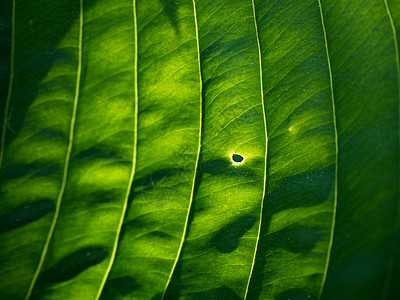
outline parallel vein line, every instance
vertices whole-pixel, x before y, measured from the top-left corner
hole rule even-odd
[[[397,37],[396,29],[390,9],[387,0],[384,0],[385,5],[387,14],[390,21],[391,28],[393,33],[394,40],[395,56],[396,62],[398,83],[399,103],[399,119],[400,117],[400,68],[399,47]],[[395,261],[396,248],[396,243],[397,239],[394,238],[393,245],[393,249],[392,249],[390,258],[387,270],[387,274],[386,276],[381,299],[387,299],[388,291],[389,293],[390,283],[392,278]],[[396,210],[394,236],[397,237],[400,232],[400,199],[397,199],[397,208]]]
[[[78,100],[79,98],[81,76],[82,62],[82,44],[83,22],[83,0],[80,0],[80,14],[79,29],[78,52],[78,61],[77,76],[75,92],[73,108],[72,116],[70,125],[69,140],[66,156],[65,162],[62,182],[59,194],[57,200],[56,207],[51,226],[43,249],[39,263],[31,283],[27,294],[25,299],[29,299],[32,293],[34,287],[43,265],[49,246],[59,215],[61,204],[65,189],[68,175],[69,165],[73,142],[74,140],[74,132],[76,117]]]
[[[197,17],[196,6],[195,0],[193,0],[193,9],[196,33],[197,51],[199,75],[200,88],[199,86],[200,101],[200,105],[199,110],[200,108],[199,123],[199,141],[197,154],[194,175],[193,177],[191,193],[183,232],[181,240],[174,264],[169,275],[169,277],[165,286],[161,299],[164,299],[167,290],[170,283],[177,264],[182,251],[183,245],[185,240],[190,214],[193,201],[194,194],[195,182],[197,175],[198,166],[201,146],[202,119],[202,80],[201,69],[200,56],[200,52]]]
[[[15,41],[15,9],[16,3],[15,5],[15,0],[13,0],[12,9],[12,25],[11,44],[10,67],[10,76],[9,81],[8,92],[5,105],[4,118],[3,123],[1,143],[0,150],[0,169],[1,169],[3,157],[5,140],[6,130],[8,122],[9,114],[9,108],[12,91],[14,78],[14,63]]]
[[[260,85],[263,116],[264,121],[265,137],[265,151],[264,178],[262,199],[261,203],[258,230],[256,243],[253,256],[251,268],[245,294],[244,299],[247,299],[247,297],[254,268],[258,247],[261,231],[263,213],[265,196],[266,192],[267,164],[268,140],[268,135],[266,119],[264,97],[263,78],[262,63],[261,48],[257,22],[256,15],[254,0],[252,0],[253,15],[258,48],[260,80]]]
[[[333,210],[332,221],[331,234],[328,249],[326,262],[323,274],[323,278],[321,284],[319,294],[319,300],[322,294],[325,283],[327,276],[333,242],[334,232],[335,226],[337,205],[338,183],[338,138],[336,118],[335,101],[334,97],[333,82],[333,78],[331,64],[326,31],[322,7],[321,0],[318,0],[319,8],[320,9],[321,21],[324,37],[326,52],[328,68],[329,72],[332,102],[333,121],[334,125],[335,137],[335,176],[334,199],[334,205]]]
[[[133,0],[132,4],[134,23],[134,37],[135,41],[134,68],[135,68],[134,75],[135,104],[134,131],[133,156],[132,164],[132,168],[127,190],[124,201],[120,219],[116,233],[116,234],[110,260],[102,281],[96,297],[96,300],[100,298],[103,290],[116,257],[117,250],[120,236],[128,205],[128,201],[132,186],[136,168],[137,154],[138,116],[138,55],[138,32],[137,27],[136,4],[136,0]]]

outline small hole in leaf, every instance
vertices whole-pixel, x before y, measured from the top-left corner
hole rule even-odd
[[[232,153],[231,156],[232,161],[234,165],[237,165],[242,164],[245,158],[241,155],[240,154]]]

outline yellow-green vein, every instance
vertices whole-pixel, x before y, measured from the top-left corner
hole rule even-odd
[[[74,130],[76,117],[77,107],[79,97],[81,76],[82,62],[82,44],[83,22],[83,0],[80,0],[80,12],[79,27],[78,50],[78,63],[76,84],[72,115],[70,126],[69,139],[65,162],[63,175],[62,182],[59,194],[57,200],[55,212],[53,218],[47,238],[41,255],[39,263],[32,280],[27,294],[25,299],[29,299],[32,293],[34,287],[43,265],[48,249],[59,215],[61,204],[65,189],[67,180],[70,158],[74,136]]]
[[[338,171],[338,137],[336,119],[336,114],[334,94],[333,85],[333,77],[332,73],[328,43],[322,7],[321,0],[318,0],[319,10],[320,8],[321,22],[323,31],[327,61],[329,73],[332,104],[333,119],[335,135],[335,175],[334,202],[332,219],[331,232],[328,249],[325,267],[319,293],[319,298],[321,298],[327,275],[328,268],[329,266],[332,247],[334,234],[336,216],[337,204]]]
[[[393,240],[394,242],[392,251],[388,265],[387,272],[382,293],[382,299],[387,299],[387,295],[389,291],[390,283],[392,277],[395,260],[396,254],[396,243],[398,235],[400,232],[400,199],[397,199],[397,206],[395,220],[394,238]],[[396,64],[397,72],[398,83],[399,103],[399,125],[400,123],[400,67],[399,48],[397,38],[396,28],[393,19],[387,0],[384,0],[386,10],[390,23],[393,34]],[[400,137],[399,139],[399,149],[400,147]],[[400,181],[399,186],[400,188]]]
[[[262,198],[260,210],[259,222],[258,229],[257,238],[254,251],[251,268],[246,288],[244,299],[246,299],[249,291],[250,282],[251,280],[254,268],[257,252],[261,231],[262,220],[263,214],[265,194],[266,190],[267,164],[268,136],[265,110],[263,81],[262,74],[263,76],[262,65],[261,48],[258,30],[254,0],[252,0],[252,5],[254,21],[256,35],[258,48],[259,64],[260,87],[262,107],[264,123],[265,135],[265,147],[264,170],[264,177]]]
[[[134,95],[135,99],[134,103],[135,107],[134,126],[134,132],[133,153],[132,166],[131,173],[126,194],[124,200],[122,211],[115,238],[110,260],[97,294],[96,299],[99,299],[103,290],[108,277],[114,262],[116,255],[121,231],[125,217],[127,209],[129,196],[130,194],[136,168],[137,144],[138,113],[138,75],[137,71],[138,63],[138,36],[137,27],[136,4],[136,0],[133,0],[132,4],[134,24],[134,38],[135,42],[134,57]]]
[[[0,168],[1,170],[3,157],[5,140],[6,130],[8,124],[9,118],[9,107],[11,96],[13,86],[14,72],[14,61],[15,33],[15,0],[13,0],[12,7],[12,23],[11,44],[10,67],[10,76],[9,81],[8,92],[5,105],[4,118],[3,123],[1,143],[0,150]]]
[[[197,48],[198,68],[199,72],[199,84],[200,82],[199,91],[199,95],[200,95],[199,99],[200,103],[199,108],[200,112],[199,117],[199,142],[197,152],[196,162],[194,172],[192,183],[191,193],[184,227],[182,234],[181,240],[177,254],[172,268],[168,279],[163,292],[161,299],[164,299],[166,292],[174,272],[180,256],[185,239],[186,234],[192,205],[194,195],[195,181],[197,176],[197,172],[200,153],[201,145],[202,118],[202,77],[201,73],[200,52],[197,16],[195,0],[193,0],[193,7],[195,27],[196,38]]]

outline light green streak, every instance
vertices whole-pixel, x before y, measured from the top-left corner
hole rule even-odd
[[[395,219],[394,240],[393,242],[394,244],[391,255],[388,265],[386,278],[383,289],[381,299],[387,299],[388,294],[391,280],[392,278],[395,261],[396,253],[397,248],[395,242],[398,237],[398,233],[400,232],[400,203],[399,198],[397,202],[397,207]],[[396,29],[390,9],[387,0],[384,0],[386,11],[388,15],[394,38],[395,57],[396,61],[397,73],[398,81],[399,103],[399,111],[400,109],[400,66],[399,49],[397,40],[397,36]],[[399,112],[399,118],[400,116],[400,110]],[[399,141],[400,144],[400,138]],[[400,187],[400,181],[399,184]],[[400,119],[399,122],[400,124]]]
[[[103,278],[101,285],[97,294],[96,299],[97,300],[99,299],[103,290],[112,267],[116,256],[120,234],[126,213],[128,204],[128,201],[135,173],[136,168],[137,144],[137,130],[138,108],[138,80],[137,76],[138,56],[138,48],[137,27],[136,4],[136,0],[133,0],[133,15],[134,19],[135,55],[135,70],[134,74],[135,96],[135,110],[134,133],[133,156],[132,169],[125,198],[119,223],[110,260],[106,271]]]
[[[262,198],[260,210],[259,223],[256,243],[253,258],[250,272],[249,277],[246,288],[246,291],[243,299],[247,299],[247,295],[249,290],[250,283],[253,272],[260,237],[264,205],[265,194],[266,188],[267,164],[268,140],[268,136],[266,120],[264,98],[264,92],[262,75],[263,75],[262,67],[261,50],[260,41],[258,31],[258,27],[256,17],[254,0],[252,0],[252,5],[254,21],[255,29],[257,40],[258,51],[260,71],[260,82],[261,96],[263,117],[264,121],[265,137],[265,148],[264,171],[264,180]]]
[[[182,237],[174,264],[172,268],[163,292],[161,299],[164,299],[165,295],[174,272],[180,256],[184,243],[188,225],[194,194],[195,183],[197,175],[198,164],[200,155],[201,143],[202,119],[202,78],[201,73],[200,52],[197,16],[195,0],[193,0],[193,7],[196,35],[197,50],[198,62],[199,75],[200,89],[199,94],[200,92],[200,116],[199,121],[200,119],[199,132],[199,142],[194,174],[193,177],[191,192],[190,199],[183,232]]]
[[[329,51],[326,31],[321,1],[319,0],[318,1],[321,17],[321,21],[323,30],[325,45],[330,81],[330,85],[332,100],[332,104],[333,120],[335,135],[335,184],[334,205],[332,219],[331,235],[330,238],[329,245],[326,262],[320,289],[319,294],[319,299],[321,297],[327,276],[333,242],[334,233],[336,216],[337,204],[338,179],[338,137],[336,119],[335,101],[334,97],[333,84],[333,79]]]
[[[78,61],[77,76],[75,93],[73,109],[71,121],[70,126],[69,141],[66,156],[65,162],[62,182],[59,194],[57,200],[56,207],[53,219],[41,256],[39,263],[30,285],[25,299],[28,300],[30,297],[38,277],[41,271],[49,246],[58,218],[60,211],[61,204],[65,189],[67,180],[70,158],[74,136],[74,130],[76,117],[77,107],[79,96],[81,75],[82,63],[82,44],[83,22],[83,0],[80,0],[80,22],[79,29],[78,52]]]

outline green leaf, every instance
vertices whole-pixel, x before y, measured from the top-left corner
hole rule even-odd
[[[395,230],[393,238],[393,247],[392,252],[389,263],[385,284],[383,292],[383,296],[391,299],[400,298],[400,290],[398,286],[398,282],[400,282],[400,239],[398,238],[400,235],[400,200],[398,200],[397,205],[396,219]],[[395,37],[395,42],[394,46],[397,53],[396,59],[397,65],[398,78],[399,88],[399,99],[400,97],[400,51],[399,47],[400,43],[400,1],[396,0],[392,0],[385,2],[388,14]]]
[[[266,99],[266,113],[269,132],[269,141],[268,148],[269,158],[266,196],[259,249],[250,287],[249,299],[286,299],[294,297],[317,298],[323,280],[329,248],[336,195],[335,184],[336,162],[336,126],[333,111],[334,105],[324,33],[318,1],[298,1],[271,3],[255,0],[255,7],[263,59],[264,98]]]
[[[331,258],[323,298],[330,299],[384,299],[383,291],[390,262],[393,242],[396,238],[393,234],[398,200],[399,164],[398,156],[399,152],[399,83],[393,31],[384,1],[371,2],[321,1],[324,14],[332,69],[339,140],[338,189],[337,212]]]
[[[129,201],[129,207],[124,223],[123,231],[118,247],[117,257],[105,286],[103,298],[149,299],[153,297],[159,298],[168,284],[179,256],[186,230],[190,209],[193,201],[195,177],[200,145],[201,113],[201,91],[196,32],[192,1],[169,2],[165,1],[156,1],[150,4],[139,0],[135,8],[137,16],[138,57],[140,58],[138,66],[138,97],[139,101],[138,134],[138,159],[133,189]]]
[[[1,197],[1,274],[0,284],[3,297],[18,299],[25,297],[39,262],[49,231],[57,204],[57,198],[60,192],[67,149],[69,127],[72,111],[76,78],[77,55],[72,43],[75,39],[68,40],[68,31],[73,35],[77,32],[76,27],[72,27],[77,11],[72,10],[72,1],[59,2],[51,6],[44,5],[44,1],[38,2],[20,2],[8,1],[10,15],[4,20],[9,20],[10,35],[11,65],[9,80],[6,84],[10,89],[2,107],[3,119],[1,153],[1,181],[0,185]],[[42,14],[37,14],[37,10],[42,10]],[[57,22],[57,27],[51,26]]]
[[[28,209],[35,218],[27,214],[13,231],[8,230],[2,235],[3,265],[2,287],[7,293],[4,297],[16,299],[31,295],[54,298],[58,295],[80,295],[85,298],[95,296],[109,263],[131,182],[135,119],[134,66],[134,38],[130,36],[133,16],[130,2],[120,2],[110,6],[105,1],[85,4],[74,1],[63,1],[49,6],[44,1],[15,2],[14,64],[12,70],[14,77],[9,106],[13,114],[5,140],[1,187],[3,205],[7,205],[7,216],[13,216],[17,210]],[[80,279],[66,286],[64,282],[76,277]],[[97,276],[101,281],[90,280]],[[105,20],[104,12],[109,12]],[[117,22],[116,17],[124,19]],[[117,29],[118,35],[112,34]]]
[[[0,167],[0,298],[14,299],[397,299],[400,292],[398,283],[400,266],[399,133],[400,70],[399,60],[400,4],[399,0],[367,1],[296,0],[278,1],[254,0],[125,0],[117,1],[95,0],[0,0],[0,118],[1,126]]]
[[[166,293],[167,298],[187,297],[196,298],[228,297],[234,299],[245,295],[259,234],[259,220],[265,192],[266,168],[266,134],[263,97],[261,92],[262,86],[257,38],[251,2],[245,1],[226,2],[222,1],[203,2],[199,0],[194,8],[197,20],[203,96],[203,127],[199,173],[196,182],[196,189],[187,236],[182,251],[181,257]],[[242,164],[236,164],[233,154],[244,157]]]
[[[2,37],[0,40],[0,110],[0,124],[2,125],[2,129],[0,135],[0,139],[4,134],[4,118],[9,117],[4,115],[5,108],[8,96],[10,81],[11,50],[12,22],[11,18],[12,12],[12,5],[11,1],[6,0],[2,0],[0,4],[2,7],[0,14],[0,36]]]

